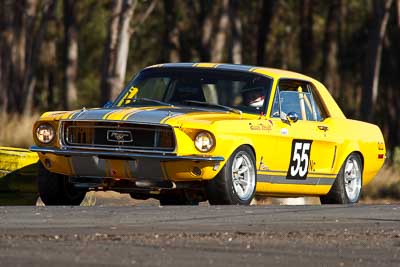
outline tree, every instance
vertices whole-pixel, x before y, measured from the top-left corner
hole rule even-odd
[[[338,30],[341,19],[341,0],[331,0],[328,5],[328,15],[326,21],[322,53],[323,53],[321,70],[322,74],[322,79],[324,83],[328,89],[335,97],[339,97],[340,84],[340,80],[338,70],[338,60],[337,58],[339,46],[338,44],[339,34]]]
[[[73,104],[77,102],[77,93],[76,82],[78,70],[78,34],[76,20],[76,1],[72,0],[64,0],[63,3],[64,25],[64,50],[63,54],[64,58],[64,84],[62,94],[62,105],[65,110],[70,109]]]
[[[265,66],[266,44],[267,36],[269,32],[271,27],[271,23],[276,4],[276,0],[263,0],[262,3],[261,11],[258,23],[257,45],[256,64],[259,66]]]
[[[313,0],[301,0],[300,15],[300,38],[299,42],[300,52],[300,56],[301,70],[308,75],[311,71],[315,51],[314,50],[313,25],[313,15],[314,17],[313,10],[314,4]]]
[[[382,50],[383,40],[385,36],[391,8],[393,0],[373,0],[372,9],[370,15],[370,25],[368,35],[368,41],[364,66],[363,85],[361,108],[363,118],[368,121],[373,121],[375,113],[377,99],[378,93],[379,79],[381,64]]]
[[[5,54],[3,54],[4,63],[3,67],[4,75],[4,83],[5,87],[4,90],[7,90],[7,111],[21,113],[24,109],[26,81],[27,72],[30,67],[31,57],[32,38],[34,30],[34,24],[37,8],[37,1],[32,0],[28,1],[19,1],[2,3],[9,13],[4,15],[5,31],[2,43]]]
[[[400,0],[397,0],[396,4],[397,2],[397,24],[400,29]]]
[[[199,60],[203,62],[207,62],[211,61],[211,42],[213,34],[215,30],[214,20],[217,4],[215,6],[213,1],[197,1],[189,0],[185,2],[185,9],[189,17],[188,19],[192,22],[192,29],[186,33],[192,35],[192,42],[197,52]],[[192,30],[193,28],[198,30],[194,31]]]
[[[103,104],[107,101],[115,99],[119,93],[124,83],[125,79],[128,57],[130,40],[132,35],[136,29],[130,26],[134,11],[138,4],[138,0],[113,0],[110,8],[111,14],[108,23],[108,31],[103,54],[102,76],[101,83],[101,101]],[[135,23],[138,25],[142,25],[154,9],[157,2],[157,0],[153,0],[150,4]]]
[[[1,24],[5,26],[2,30],[0,52],[2,57],[1,68],[2,76],[0,88],[2,88],[2,94],[4,97],[2,109],[8,112],[29,113],[33,110],[33,101],[36,82],[36,72],[39,62],[40,49],[47,29],[48,21],[53,17],[57,1],[55,0],[45,0],[41,1],[33,0],[27,0],[25,1],[1,1],[2,9]]]
[[[178,27],[177,22],[176,4],[175,0],[164,0],[164,28],[165,26],[164,35],[164,41],[162,61],[172,62],[176,62],[180,61],[180,39],[179,41],[180,35],[180,31]]]
[[[222,0],[222,4],[220,8],[220,13],[218,23],[218,28],[217,33],[215,37],[215,41],[213,43],[211,54],[211,61],[214,62],[221,62],[223,59],[224,53],[224,49],[226,45],[228,36],[229,24],[229,0]]]
[[[239,0],[232,0],[230,1],[229,10],[229,17],[231,29],[231,36],[229,56],[229,61],[235,64],[241,64],[243,60],[242,59],[242,24],[240,14],[240,4]]]
[[[57,44],[59,33],[60,35],[59,28],[60,20],[55,16],[48,22],[48,28],[45,35],[41,46],[40,51],[44,51],[40,55],[37,71],[36,72],[37,80],[34,97],[34,107],[41,106],[47,110],[54,110],[56,107],[56,101],[59,97],[56,97],[56,92],[57,88],[56,79],[58,70],[63,68],[58,68],[57,55],[63,50],[58,50]]]
[[[111,7],[111,15],[108,24],[108,32],[104,51],[102,72],[101,91],[102,95],[101,99],[103,103],[109,100],[115,99],[124,82],[127,62],[129,43],[131,34],[130,29],[130,22],[133,14],[134,6],[132,0],[113,0]],[[137,3],[135,0],[135,6]]]
[[[9,79],[8,78],[10,74],[10,52],[9,54],[10,48],[10,42],[8,36],[10,36],[12,31],[10,25],[9,21],[11,20],[9,16],[10,12],[6,12],[10,5],[4,1],[0,1],[0,110],[1,114],[5,114],[7,111],[9,106],[8,91],[9,84],[8,83]]]

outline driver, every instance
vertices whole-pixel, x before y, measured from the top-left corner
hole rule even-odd
[[[259,108],[263,106],[264,104],[264,102],[265,96],[263,91],[262,88],[258,87],[259,88],[251,88],[246,90],[242,92],[243,99],[243,103],[245,106],[249,106]]]

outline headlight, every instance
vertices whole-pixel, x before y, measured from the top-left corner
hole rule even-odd
[[[195,147],[201,152],[207,152],[211,150],[214,146],[215,142],[213,136],[209,133],[204,131],[199,133],[198,133],[195,138]]]
[[[53,141],[53,140],[55,136],[55,131],[53,127],[49,124],[42,124],[38,126],[36,130],[36,136],[39,142],[40,141],[42,143],[47,144]]]

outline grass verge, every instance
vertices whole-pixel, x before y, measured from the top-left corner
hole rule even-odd
[[[364,188],[363,193],[363,199],[368,200],[383,199],[387,199],[400,200],[400,171],[392,166],[385,165],[379,172],[375,178]]]
[[[0,146],[5,146],[23,148],[29,148],[33,143],[32,131],[32,127],[35,121],[39,118],[39,114],[33,114],[28,116],[14,115],[4,114],[0,114],[0,123],[1,127],[0,134]]]

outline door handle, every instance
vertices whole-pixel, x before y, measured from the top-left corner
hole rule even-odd
[[[319,129],[323,131],[327,131],[328,130],[328,126],[320,125],[319,124],[318,129]]]

